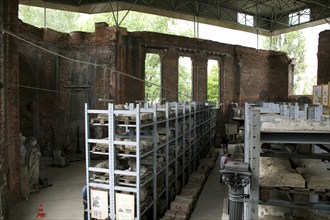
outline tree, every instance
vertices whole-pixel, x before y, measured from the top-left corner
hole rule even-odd
[[[207,97],[208,101],[217,103],[220,101],[219,98],[219,69],[218,65],[213,65],[211,68],[210,72],[208,73],[207,84]]]
[[[37,27],[43,27],[44,25],[44,20],[42,17],[44,13],[44,11],[42,8],[26,6],[27,5],[19,5],[19,17],[22,21]]]
[[[305,62],[305,51],[306,53],[305,44],[305,37],[303,36],[301,31],[295,31],[289,33],[271,37],[272,38],[266,38],[264,42],[264,48],[272,50],[281,51],[286,52],[290,58],[293,58],[295,66],[294,71],[294,94],[312,94],[313,82],[311,79],[309,82],[304,81],[304,77],[307,66]]]
[[[62,32],[69,32],[74,31],[79,29],[78,19],[81,17],[81,14],[77,13],[58,10],[48,9],[43,8],[20,5],[19,8],[19,18],[23,21],[37,27],[45,27],[53,29]]]
[[[179,76],[178,89],[178,100],[181,101],[188,101],[192,100],[192,67],[191,58],[187,57],[180,57],[179,59],[178,78]]]
[[[161,72],[160,66],[161,68],[160,62],[160,58],[158,54],[146,54],[145,65],[145,80],[149,82],[151,82],[158,85],[161,85]],[[152,84],[148,83],[145,83],[145,98],[150,101],[155,101],[161,97],[161,88]]]

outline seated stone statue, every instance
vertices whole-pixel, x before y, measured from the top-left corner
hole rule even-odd
[[[61,149],[58,147],[54,149],[53,153],[54,165],[60,167],[64,167],[70,165],[67,162],[65,157],[63,156],[62,155]]]

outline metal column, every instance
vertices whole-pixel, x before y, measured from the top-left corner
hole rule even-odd
[[[108,152],[109,152],[108,158],[109,162],[109,192],[110,212],[110,218],[115,220],[115,172],[114,174],[116,165],[115,162],[116,161],[115,156],[114,134],[115,128],[114,129],[115,124],[114,111],[114,104],[109,102],[108,107],[108,144],[109,148]]]
[[[245,148],[244,152],[245,156],[244,161],[250,164],[251,172],[252,172],[250,188],[245,189],[245,194],[250,194],[251,203],[245,203],[244,208],[244,220],[258,220],[258,212],[259,190],[259,183],[260,169],[259,165],[260,161],[260,125],[261,127],[260,118],[260,110],[256,109],[252,109],[248,103],[245,103]]]

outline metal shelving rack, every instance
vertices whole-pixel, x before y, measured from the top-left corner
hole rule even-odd
[[[283,144],[287,143],[320,144],[330,144],[330,132],[304,132],[280,131],[276,132],[266,131],[261,131],[261,108],[256,108],[246,103],[245,106],[245,154],[244,161],[250,164],[250,166],[252,173],[250,187],[246,187],[244,193],[250,195],[250,200],[244,204],[244,219],[253,220],[258,220],[258,205],[271,205],[284,206],[284,203],[262,203],[259,199],[259,193],[260,187],[259,183],[260,171],[260,155],[261,157],[260,146],[264,143],[278,143]],[[318,205],[317,203],[310,206],[316,209],[329,209],[329,206]],[[292,203],[288,207],[295,208],[306,208],[306,206]],[[322,158],[322,156],[318,157],[316,156],[306,158]],[[328,154],[326,158],[330,158]],[[266,155],[269,156],[276,156],[274,155]]]
[[[146,103],[142,104],[126,104],[126,109],[117,109],[113,103],[108,103],[108,109],[104,110],[87,109],[89,105],[85,104],[86,168],[86,181],[88,189],[94,187],[100,190],[107,191],[109,198],[109,215],[111,219],[116,219],[116,209],[115,198],[117,192],[133,194],[135,198],[135,219],[139,219],[146,213],[155,220],[164,213],[158,213],[158,209],[160,205],[160,199],[164,199],[167,209],[174,198],[173,189],[178,193],[188,180],[189,175],[195,170],[200,159],[207,154],[213,144],[215,133],[215,104],[211,103],[183,102],[185,103],[167,103],[164,105]],[[135,160],[135,170],[124,170],[118,169],[117,162],[119,157],[129,158]],[[93,165],[91,159],[93,155],[102,156],[109,164],[109,168],[98,168]],[[93,138],[90,129],[94,126],[99,126],[106,130],[107,135],[98,139]],[[150,200],[143,207],[141,200],[141,188],[150,185],[152,189],[148,191]],[[100,144],[107,145],[108,152],[92,151],[95,144]],[[136,149],[134,153],[130,152],[118,152],[118,146],[126,146],[128,145]],[[151,169],[151,175],[144,179],[140,174],[143,165]],[[152,148],[145,151],[141,147],[144,139],[152,140]],[[127,123],[119,123],[118,117],[128,116],[136,119]],[[108,179],[96,179],[92,177],[96,173],[104,175],[108,175]],[[100,114],[107,119],[102,121],[91,121],[95,116]],[[123,182],[117,181],[124,177],[134,178],[136,181]],[[152,115],[151,120],[142,121],[142,114],[148,114]],[[164,162],[163,166],[158,166],[157,160],[163,158]],[[88,201],[90,201],[90,193],[87,189],[87,195]],[[117,129],[125,130],[125,132],[118,134]],[[173,175],[168,177],[169,170],[173,171]],[[90,202],[88,202],[88,210],[91,210]]]

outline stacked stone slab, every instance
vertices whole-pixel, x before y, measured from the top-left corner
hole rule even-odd
[[[330,188],[330,170],[327,170],[324,163],[320,160],[314,159],[300,159],[296,161],[297,163],[297,168],[296,170],[305,178],[306,182],[307,188],[315,190],[329,190]]]
[[[289,220],[293,219],[310,220],[308,219],[326,220],[330,220],[330,214],[321,212],[319,210],[307,209],[302,209],[304,208],[294,210],[294,211],[290,208],[283,207],[271,206],[260,205],[259,208],[259,219],[263,220],[268,219],[289,219]]]
[[[199,165],[195,172],[191,173],[189,177],[188,182],[182,189],[180,195],[176,196],[174,201],[171,202],[170,206],[170,210],[166,210],[165,215],[159,220],[185,220],[189,219],[189,217],[194,208],[196,202],[198,198],[206,179],[214,165],[217,157],[217,155],[212,148],[207,156],[199,161]]]
[[[262,157],[260,159],[260,185],[264,187],[288,187],[301,188],[305,188],[305,180],[296,170],[291,168],[291,164],[287,158]]]

